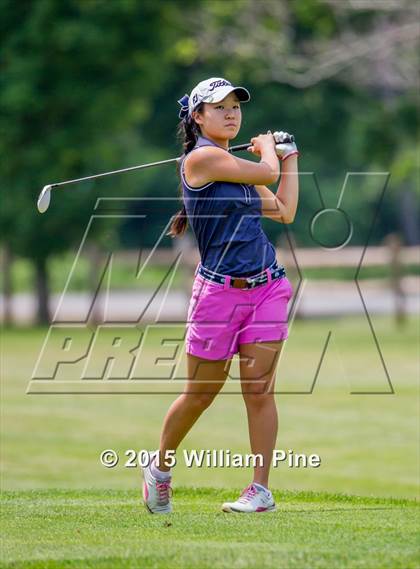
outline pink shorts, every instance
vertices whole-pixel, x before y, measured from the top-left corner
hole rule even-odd
[[[225,283],[221,284],[205,279],[196,271],[187,318],[186,353],[210,360],[222,360],[229,359],[238,352],[240,344],[283,340],[288,337],[288,316],[287,305],[293,294],[293,288],[287,276],[273,280],[268,272],[269,282],[250,289],[233,288],[229,285],[231,277],[227,276]]]

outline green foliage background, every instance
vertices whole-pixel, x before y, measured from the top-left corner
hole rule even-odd
[[[98,197],[177,197],[178,183],[174,168],[166,167],[74,185],[54,196],[49,212],[41,217],[35,206],[38,194],[45,184],[175,156],[181,151],[176,138],[178,98],[207,76],[223,76],[250,89],[253,101],[243,107],[244,119],[238,143],[270,128],[294,132],[301,152],[300,170],[315,173],[327,206],[334,207],[347,172],[390,172],[390,181],[369,243],[380,243],[387,233],[399,231],[407,244],[417,244],[420,234],[414,229],[418,199],[418,101],[416,83],[409,79],[409,65],[416,66],[418,41],[409,25],[417,13],[413,3],[403,2],[392,10],[373,7],[350,8],[350,4],[308,0],[289,3],[285,1],[219,0],[118,0],[1,0],[0,103],[1,200],[0,221],[1,241],[12,253],[32,260],[43,280],[47,279],[49,257],[77,248]],[[364,178],[352,193],[346,205],[349,214],[359,226],[349,245],[364,245],[378,202],[378,185]],[[310,219],[321,206],[312,177],[302,177],[299,212],[291,229],[298,246],[314,246],[309,230]],[[178,200],[161,200],[141,234],[140,245],[150,247],[155,243],[156,232],[178,208]],[[107,228],[107,236],[123,247],[139,247],[139,227],[133,220]],[[275,241],[284,229],[280,224],[264,221],[266,233]],[[146,204],[126,202],[126,213],[142,213]],[[389,43],[379,44],[392,27]],[[171,238],[164,238],[162,246],[171,246]],[[351,50],[356,49],[354,58],[345,60]],[[358,44],[368,48],[357,54]],[[344,62],[334,68],[334,58]]]

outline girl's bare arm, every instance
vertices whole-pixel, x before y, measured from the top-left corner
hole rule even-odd
[[[282,163],[282,170],[279,185],[275,195],[269,188],[264,185],[256,185],[255,187],[262,199],[262,215],[281,223],[289,224],[293,222],[297,211],[299,187],[297,156],[291,156]]]
[[[222,181],[254,185],[275,183],[278,179],[280,172],[279,161],[276,153],[274,140],[272,135],[260,135],[251,141],[256,149],[261,159],[259,163],[235,157],[221,148],[207,146],[197,149],[186,158],[184,164],[186,176],[192,186],[200,186],[213,181]]]

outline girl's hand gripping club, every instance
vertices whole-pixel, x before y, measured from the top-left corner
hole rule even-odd
[[[276,143],[276,151],[277,155],[283,161],[289,157],[293,155],[300,155],[295,142],[294,136],[286,132],[282,131],[277,131],[272,134]]]

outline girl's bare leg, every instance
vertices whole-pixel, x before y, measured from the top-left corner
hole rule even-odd
[[[160,439],[159,471],[168,471],[171,469],[164,462],[166,450],[176,450],[183,439],[203,412],[212,402],[223,386],[230,369],[231,360],[207,360],[187,353],[188,380],[183,392],[171,405],[165,417]]]
[[[240,364],[241,388],[247,411],[249,434],[252,453],[263,455],[263,465],[254,467],[254,481],[268,488],[268,481],[273,451],[276,444],[278,425],[278,417],[274,394],[274,385],[278,360],[284,341],[264,342],[240,345]]]

